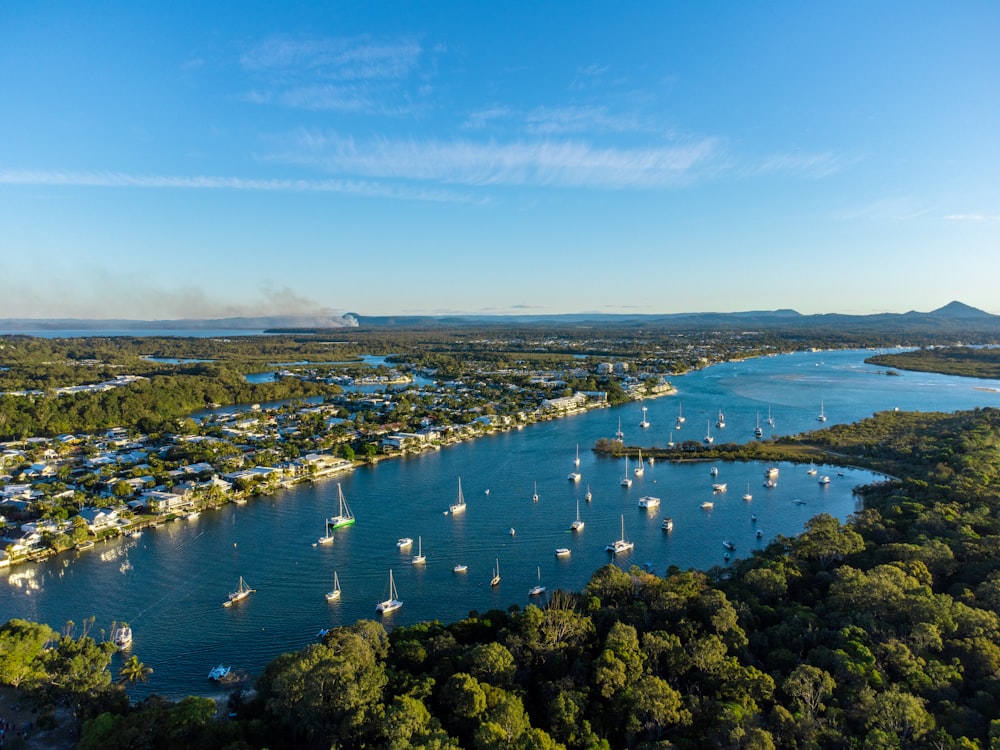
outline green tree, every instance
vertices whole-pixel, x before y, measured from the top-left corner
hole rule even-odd
[[[136,655],[131,655],[122,665],[118,673],[118,682],[133,684],[137,682],[146,682],[154,670],[141,662]]]
[[[13,618],[0,627],[0,682],[17,688],[22,685],[40,681],[46,674],[41,656],[46,645],[57,637],[55,631],[47,626]]]

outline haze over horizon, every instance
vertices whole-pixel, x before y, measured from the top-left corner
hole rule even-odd
[[[793,309],[803,314],[931,311],[955,300],[1000,315],[994,280],[1000,270],[1000,45],[1000,6],[986,2],[935,4],[845,2],[833,5],[573,4],[323,4],[288,7],[262,3],[92,7],[13,0],[0,13],[0,66],[6,85],[0,112],[0,318],[120,318],[144,320],[280,315],[388,315],[730,312]]]

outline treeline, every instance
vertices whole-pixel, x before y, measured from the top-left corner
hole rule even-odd
[[[218,364],[189,365],[184,374],[160,375],[102,392],[37,396],[0,396],[0,440],[21,439],[34,436],[51,436],[71,432],[94,432],[112,427],[127,426],[140,432],[153,433],[175,429],[176,420],[211,404],[244,404],[340,393],[339,386],[287,378],[272,382],[254,384],[247,382],[242,375]]]
[[[846,524],[819,514],[797,538],[780,538],[751,557],[708,572],[670,570],[665,577],[610,565],[598,570],[582,593],[555,591],[545,605],[477,613],[452,624],[433,622],[387,630],[368,620],[331,631],[321,642],[273,660],[250,693],[233,694],[231,720],[218,721],[155,697],[131,706],[94,699],[81,703],[82,747],[107,749],[176,747],[283,748],[706,748],[994,748],[1000,741],[1000,520],[997,510],[997,473],[1000,469],[1000,410],[986,409],[949,415],[888,413],[819,433],[819,441],[856,461],[906,478],[864,488],[865,508]]]
[[[918,349],[907,352],[879,354],[865,359],[867,363],[915,371],[941,373],[951,375],[991,379],[1000,379],[1000,348],[943,347]]]

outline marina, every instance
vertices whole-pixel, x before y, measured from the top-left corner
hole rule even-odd
[[[831,478],[825,486],[802,465],[711,462],[734,488],[761,482],[762,474],[776,485],[745,503],[738,494],[713,494],[705,462],[655,462],[628,488],[620,487],[622,460],[598,457],[589,449],[599,437],[614,437],[620,414],[626,415],[625,445],[666,448],[668,440],[701,442],[700,426],[724,405],[728,432],[738,441],[751,442],[758,414],[771,408],[785,435],[815,429],[820,391],[830,423],[858,420],[880,409],[945,410],[1000,405],[1000,383],[918,373],[886,378],[862,362],[866,351],[806,353],[721,364],[674,379],[692,423],[677,430],[678,397],[647,400],[650,428],[636,426],[633,403],[495,434],[438,451],[362,467],[333,481],[320,481],[202,513],[197,523],[177,521],[62,556],[5,570],[0,585],[0,608],[8,615],[60,626],[95,616],[95,631],[126,620],[137,635],[130,651],[154,669],[148,683],[129,688],[136,697],[156,692],[173,697],[214,692],[204,675],[217,663],[254,676],[276,655],[313,643],[318,630],[379,617],[374,605],[385,600],[388,570],[408,603],[383,621],[388,626],[430,620],[453,621],[475,611],[529,604],[527,592],[543,578],[548,590],[581,590],[596,569],[610,562],[626,569],[642,559],[660,576],[672,565],[705,569],[725,563],[723,541],[732,541],[737,558],[765,545],[778,534],[795,535],[812,516],[823,511],[843,520],[858,507],[851,488],[878,479],[868,471],[817,464],[818,474]],[[339,510],[341,490],[350,499],[353,524],[330,530],[336,542],[317,546],[317,522]],[[442,516],[442,498],[456,498],[456,477],[478,499],[456,518]],[[243,576],[260,590],[239,606],[219,607],[219,599]],[[587,484],[566,481],[565,455],[573,456],[576,444]],[[624,536],[635,551],[617,558],[604,551],[608,541]],[[325,597],[337,574],[350,583],[332,607]],[[592,489],[585,528],[572,532],[570,523]],[[422,539],[432,553],[422,565],[409,565],[414,547],[422,557]],[[636,511],[640,497],[658,497],[659,507]],[[502,580],[492,587],[491,569],[499,579],[499,558],[505,560]]]

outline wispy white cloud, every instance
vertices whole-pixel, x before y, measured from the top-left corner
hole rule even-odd
[[[974,222],[995,222],[1000,221],[1000,215],[972,214],[951,214],[944,217],[947,220],[951,221]]]
[[[653,130],[644,125],[640,117],[629,114],[611,114],[606,107],[593,105],[560,107],[542,106],[526,111],[517,110],[504,106],[496,105],[472,112],[461,126],[464,130],[481,131],[493,126],[499,126],[506,131],[541,136],[576,134],[616,133],[646,131]]]
[[[392,185],[362,180],[334,179],[257,179],[217,176],[189,176],[137,175],[119,172],[99,171],[78,172],[51,170],[0,170],[0,185],[180,189],[253,191],[262,192],[325,192],[411,200],[466,203],[481,202],[478,198],[448,190],[401,185]]]
[[[367,36],[353,39],[304,39],[285,37],[272,37],[248,49],[242,55],[239,62],[249,71],[294,76],[317,76],[324,79],[341,81],[404,78],[417,66],[421,53],[421,46],[415,40],[377,41]]]
[[[273,37],[245,50],[239,62],[252,81],[252,86],[239,98],[248,103],[319,111],[358,112],[385,115],[411,114],[416,108],[412,101],[429,97],[433,90],[426,80],[415,81],[412,93],[407,90],[407,83],[419,69],[424,52],[420,44],[412,39],[376,40],[368,36],[350,39],[309,39],[285,37]]]
[[[469,114],[462,126],[463,129],[477,131],[482,130],[496,122],[509,119],[513,116],[514,112],[509,108],[501,106],[494,106],[475,111]]]
[[[571,82],[569,88],[574,91],[578,91],[591,88],[598,84],[600,81],[609,70],[609,66],[605,65],[592,64],[577,69],[575,77]]]
[[[643,129],[638,118],[628,115],[612,115],[604,106],[573,106],[569,107],[539,107],[525,115],[525,123],[527,132],[542,135],[571,134],[601,132],[635,132]]]
[[[638,148],[599,148],[582,142],[545,140],[534,142],[521,141],[510,143],[460,141],[371,140],[360,143],[353,138],[302,133],[294,147],[285,153],[272,156],[274,160],[321,168],[331,172],[361,175],[382,179],[424,181],[481,186],[550,186],[604,188],[650,188],[680,184],[713,167],[722,145],[716,138],[704,138],[679,145]]]
[[[824,178],[840,172],[858,160],[853,158],[848,158],[828,152],[820,153],[794,153],[780,153],[768,155],[757,161],[748,165],[744,171],[752,176],[758,176],[772,174],[796,174],[816,178]]]

